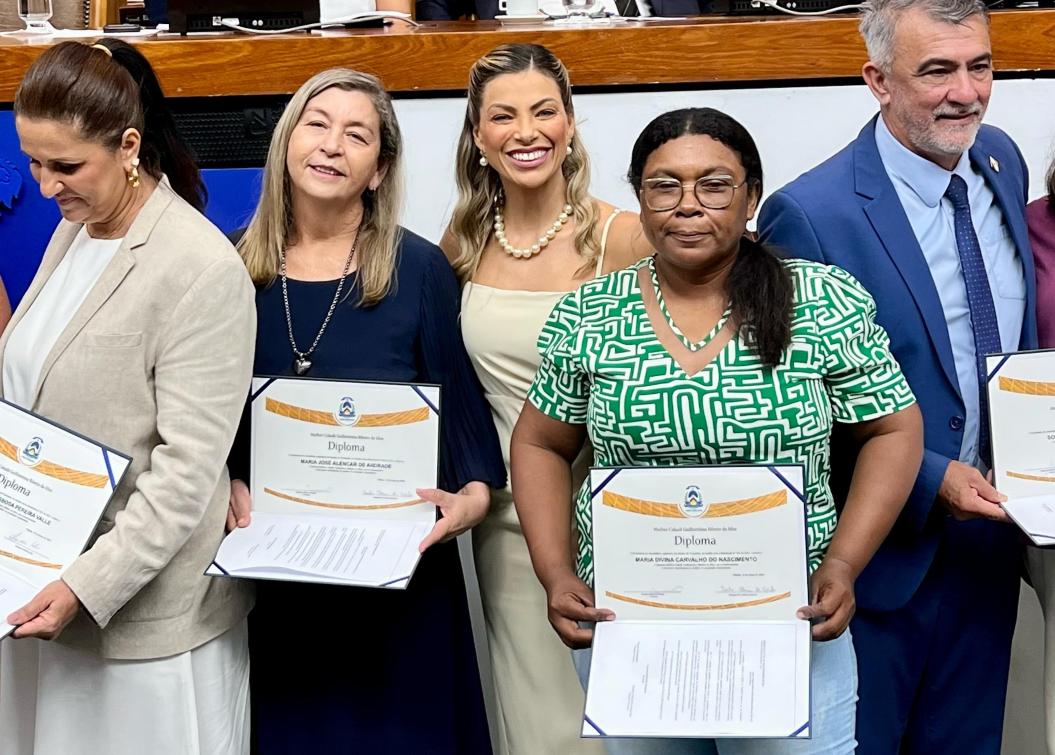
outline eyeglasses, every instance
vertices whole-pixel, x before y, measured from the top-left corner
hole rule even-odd
[[[640,192],[642,199],[649,210],[659,212],[673,210],[681,204],[686,186],[693,186],[695,196],[700,205],[706,208],[718,210],[728,208],[732,203],[736,190],[748,182],[748,178],[736,185],[727,177],[704,176],[693,183],[684,183],[668,178],[656,178],[643,180]]]

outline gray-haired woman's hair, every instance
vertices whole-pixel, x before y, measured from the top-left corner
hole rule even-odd
[[[570,79],[564,64],[547,48],[532,44],[511,44],[498,47],[476,61],[470,71],[466,112],[458,144],[455,171],[459,197],[449,227],[458,243],[458,253],[453,261],[454,270],[462,282],[471,279],[492,231],[493,203],[501,188],[500,178],[493,167],[481,166],[473,135],[480,122],[483,92],[488,83],[498,76],[535,70],[553,79],[559,90],[564,109],[570,116],[574,115]],[[601,253],[597,233],[599,211],[589,195],[590,162],[580,136],[576,134],[570,144],[571,152],[563,161],[562,172],[567,184],[566,201],[573,206],[576,228],[574,246],[584,262],[582,269],[586,270]]]
[[[361,287],[360,306],[371,306],[387,296],[393,284],[400,231],[398,223],[402,204],[403,186],[401,158],[402,137],[391,99],[378,78],[355,70],[338,68],[326,70],[312,77],[299,88],[287,105],[273,133],[263,175],[261,196],[255,214],[237,247],[254,282],[259,285],[269,285],[278,276],[281,254],[293,240],[296,232],[292,215],[291,184],[286,164],[289,140],[309,101],[323,91],[333,88],[365,94],[374,106],[380,121],[380,139],[379,166],[387,171],[376,191],[366,191],[363,196],[363,214],[358,237],[358,276]]]
[[[919,10],[936,20],[952,24],[961,24],[979,14],[988,21],[987,5],[981,0],[867,0],[863,6],[859,29],[865,43],[870,59],[880,70],[889,71],[893,60],[894,37],[898,20],[904,12],[913,9]]]

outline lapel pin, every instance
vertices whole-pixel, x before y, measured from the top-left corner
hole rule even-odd
[[[992,156],[989,156],[989,162],[990,166],[993,170],[995,172],[999,173],[1000,169],[1000,165],[996,158]]]

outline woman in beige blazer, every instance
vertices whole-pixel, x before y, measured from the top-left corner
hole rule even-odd
[[[31,66],[15,97],[16,130],[43,195],[55,198],[63,216],[30,287],[0,342],[0,373],[4,398],[132,456],[132,466],[105,513],[88,550],[23,608],[6,618],[18,629],[0,645],[0,749],[7,755],[67,753],[222,755],[248,752],[248,662],[245,622],[252,598],[241,583],[202,576],[223,534],[230,485],[224,465],[249,385],[255,324],[252,284],[231,244],[198,211],[204,201],[200,176],[176,131],[149,63],[129,45],[109,40],[93,47],[69,41],[50,48]]]

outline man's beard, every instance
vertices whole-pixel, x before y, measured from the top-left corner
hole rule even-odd
[[[903,120],[911,143],[918,150],[926,154],[956,157],[972,147],[986,109],[981,103],[977,102],[970,106],[958,107],[944,105],[934,110],[926,120],[907,114]],[[948,129],[950,122],[942,120],[942,116],[964,116],[973,115],[977,117]]]

